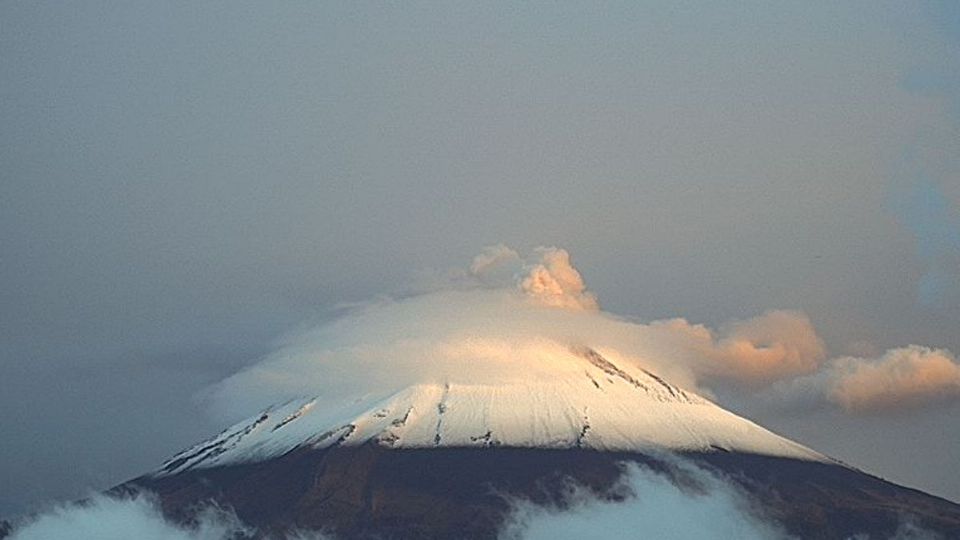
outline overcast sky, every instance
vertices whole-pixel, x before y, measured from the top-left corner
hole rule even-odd
[[[831,356],[872,356],[910,343],[960,352],[960,13],[954,2],[650,3],[435,3],[57,2],[0,0],[0,444],[0,515],[120,482],[155,467],[173,452],[225,427],[205,414],[193,395],[271,351],[274,340],[307,320],[328,318],[341,304],[409,292],[427,272],[465,265],[487,244],[564,246],[607,311],[646,320],[677,317],[714,326],[774,309],[800,310],[810,318]],[[720,402],[783,434],[881,476],[960,501],[960,403],[954,399],[870,415],[821,408],[799,411],[765,407],[732,392],[718,395]]]

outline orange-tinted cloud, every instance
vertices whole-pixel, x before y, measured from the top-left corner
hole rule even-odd
[[[718,333],[702,325],[689,323],[684,318],[653,322],[651,326],[667,333],[671,333],[677,345],[691,349],[689,365],[698,380],[721,380],[750,385],[758,385],[815,372],[825,358],[824,346],[808,317],[801,312],[785,310],[773,310],[753,318],[728,324]]]
[[[950,351],[914,345],[891,349],[876,357],[842,357],[831,360],[815,373],[775,384],[771,395],[776,395],[778,402],[795,406],[806,403],[807,405],[830,404],[852,413],[866,414],[918,408],[960,399],[960,364]]]
[[[749,382],[765,382],[814,372],[825,358],[824,345],[807,316],[799,311],[774,310],[744,321],[738,321],[728,326],[724,336],[720,338],[712,354],[718,375]]]
[[[881,358],[869,359],[848,357],[835,360],[830,367],[832,375],[827,396],[829,400],[851,411],[866,411],[919,406],[944,399],[960,399],[960,365],[955,357],[947,350],[911,345],[906,347],[889,350]]]
[[[525,259],[516,251],[503,244],[486,247],[481,254],[475,257],[469,269],[469,275],[484,286],[493,288],[502,287],[516,287],[535,303],[546,306],[577,310],[595,311],[599,309],[596,297],[588,291],[581,275],[571,262],[569,254],[566,250],[554,247],[538,247]]]

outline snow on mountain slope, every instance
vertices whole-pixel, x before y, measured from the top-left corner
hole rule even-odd
[[[318,398],[296,400],[267,410],[257,416],[234,425],[213,438],[177,454],[163,464],[157,475],[175,474],[190,469],[262,461],[304,446],[318,448],[374,442],[382,446],[400,448],[501,446],[551,448],[583,448],[637,452],[663,450],[700,451],[725,450],[828,462],[826,457],[767,430],[696,395],[673,386],[652,373],[638,368],[618,366],[591,349],[582,349],[570,358],[583,365],[561,370],[556,377],[494,385],[434,383],[410,386],[387,396],[367,395],[341,406],[324,406]]]

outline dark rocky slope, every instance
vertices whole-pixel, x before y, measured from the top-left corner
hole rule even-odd
[[[299,449],[273,460],[207,469],[194,469],[170,476],[138,478],[115,489],[116,493],[142,488],[158,493],[165,512],[177,521],[189,522],[198,507],[211,501],[233,508],[243,521],[258,528],[261,535],[297,528],[328,531],[347,538],[402,538],[406,539],[495,538],[510,515],[509,497],[525,498],[540,504],[564,506],[570,482],[576,482],[606,499],[624,498],[619,482],[625,462],[637,462],[681,482],[691,482],[668,458],[639,454],[578,449],[474,448],[388,449],[371,443],[355,447],[334,447],[323,450]],[[872,538],[889,538],[906,518],[947,538],[960,538],[960,505],[836,464],[720,451],[713,453],[687,454],[688,458],[729,478],[753,497],[757,513],[780,522],[787,531],[802,538],[831,539],[866,533]]]

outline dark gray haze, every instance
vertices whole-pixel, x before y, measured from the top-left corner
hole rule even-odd
[[[209,419],[193,396],[269,351],[274,340],[306,320],[328,318],[341,304],[410,291],[430,272],[461,265],[490,244],[564,246],[607,311],[649,320],[676,316],[713,326],[778,308],[806,312],[832,355],[870,356],[911,343],[960,351],[960,11],[951,2],[766,3],[536,4],[444,3],[51,2],[0,1],[0,474],[0,516],[108,486],[151,469],[175,451],[224,427]],[[960,501],[960,405],[950,400],[906,410],[853,414],[836,410],[771,408],[742,395],[718,392],[718,401],[780,433],[887,478]]]

